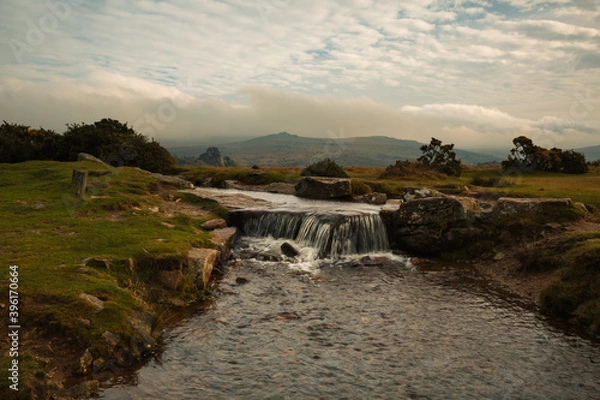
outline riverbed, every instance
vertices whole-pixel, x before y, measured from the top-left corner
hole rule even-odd
[[[595,343],[550,325],[531,306],[484,279],[470,266],[424,261],[415,267],[408,256],[384,251],[331,258],[320,256],[305,243],[290,242],[301,251],[294,257],[275,254],[286,239],[267,237],[243,237],[237,244],[209,308],[190,317],[165,334],[164,346],[141,368],[103,383],[101,398],[109,399],[493,399],[600,399],[600,347]]]

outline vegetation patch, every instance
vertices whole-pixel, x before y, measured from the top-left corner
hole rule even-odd
[[[561,261],[560,266],[555,272],[553,281],[541,294],[541,311],[550,316],[568,319],[572,322],[582,327],[589,333],[600,338],[600,232],[589,232],[587,233],[574,233],[558,240],[549,250]]]
[[[126,342],[133,336],[132,326],[126,322],[127,316],[146,310],[159,315],[163,298],[176,297],[187,302],[204,298],[204,292],[188,279],[176,290],[166,289],[157,279],[156,269],[180,268],[190,247],[212,247],[209,236],[200,226],[203,221],[225,213],[214,203],[161,187],[150,174],[138,169],[125,167],[115,168],[95,162],[74,162],[33,161],[17,164],[0,164],[0,184],[2,191],[0,202],[0,264],[6,266],[0,275],[3,282],[8,282],[8,265],[19,265],[20,318],[26,322],[32,344],[47,336],[56,336],[81,354],[85,348],[97,349],[102,334],[109,330]],[[89,171],[88,190],[83,198],[77,198],[70,188],[72,169]],[[187,202],[205,210],[202,218],[192,218],[187,215],[165,213],[166,209],[175,206],[178,202]],[[82,294],[93,296],[104,304],[99,311],[82,298]],[[36,365],[21,371],[26,376],[34,374],[41,366]],[[55,355],[45,355],[53,359],[62,357]],[[0,397],[7,398],[1,388]],[[6,334],[4,325],[0,333]],[[48,364],[44,370],[54,367]]]
[[[323,160],[312,164],[306,167],[301,173],[302,176],[317,176],[326,177],[349,178],[348,174],[343,170],[342,166],[339,165],[334,161],[328,158]]]
[[[184,169],[181,174],[184,178],[189,180],[199,186],[203,186],[222,187],[226,180],[234,180],[247,185],[266,185],[277,182],[292,182],[301,178],[297,169],[269,168],[254,169],[252,168],[225,168],[202,166],[200,167],[192,167]]]

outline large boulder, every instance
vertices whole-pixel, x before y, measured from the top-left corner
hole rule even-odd
[[[236,227],[229,227],[225,228],[214,229],[210,234],[211,241],[216,247],[220,252],[221,260],[226,260],[229,256],[230,252],[234,245],[238,235],[238,231]]]
[[[305,198],[326,200],[337,199],[349,199],[351,196],[351,186],[350,179],[340,178],[310,177],[305,177],[296,184],[295,188],[296,192],[296,196]]]
[[[436,256],[447,250],[463,245],[463,241],[469,241],[470,230],[467,226],[467,213],[460,201],[451,197],[425,197],[404,202],[396,211],[387,210],[381,213],[388,228],[389,235],[395,247],[407,251],[419,254]]]
[[[568,198],[499,198],[492,211],[498,216],[507,216],[519,214],[535,214],[542,211],[548,211],[553,209],[557,210],[561,209],[566,210],[572,206],[572,201]]]

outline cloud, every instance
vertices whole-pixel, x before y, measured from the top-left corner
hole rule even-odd
[[[250,136],[285,130],[308,136],[322,136],[329,131],[344,131],[346,135],[386,135],[427,141],[431,135],[466,145],[506,143],[515,132],[558,136],[575,147],[582,143],[598,142],[600,83],[600,9],[594,1],[538,0],[471,1],[455,0],[383,0],[323,1],[269,0],[250,3],[238,0],[125,1],[83,2],[79,0],[50,0],[55,3],[73,1],[80,3],[48,33],[18,60],[8,42],[13,38],[27,44],[28,29],[40,29],[40,19],[52,13],[47,3],[30,0],[4,0],[0,17],[0,111],[6,120],[61,129],[69,122],[92,121],[108,116],[139,125],[145,133],[169,140],[221,135]]]

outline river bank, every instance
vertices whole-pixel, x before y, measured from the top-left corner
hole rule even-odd
[[[11,311],[19,324],[0,324],[0,334],[7,338],[9,325],[20,327],[12,343],[2,341],[1,367],[4,372],[12,365],[18,365],[13,382],[4,378],[0,384],[0,397],[8,399],[88,398],[97,391],[99,380],[142,361],[159,345],[163,329],[172,326],[187,309],[196,309],[210,300],[211,273],[226,254],[235,234],[226,227],[227,211],[214,202],[178,192],[183,188],[192,186],[189,182],[153,174],[134,168],[114,168],[96,161],[65,163],[41,161],[0,166],[0,183],[3,195],[0,201],[0,253],[2,298],[0,308],[8,315],[8,289],[18,292],[17,302],[11,301]],[[70,189],[73,169],[87,173],[87,189],[82,197]],[[13,269],[18,272],[18,286],[14,279]]]

